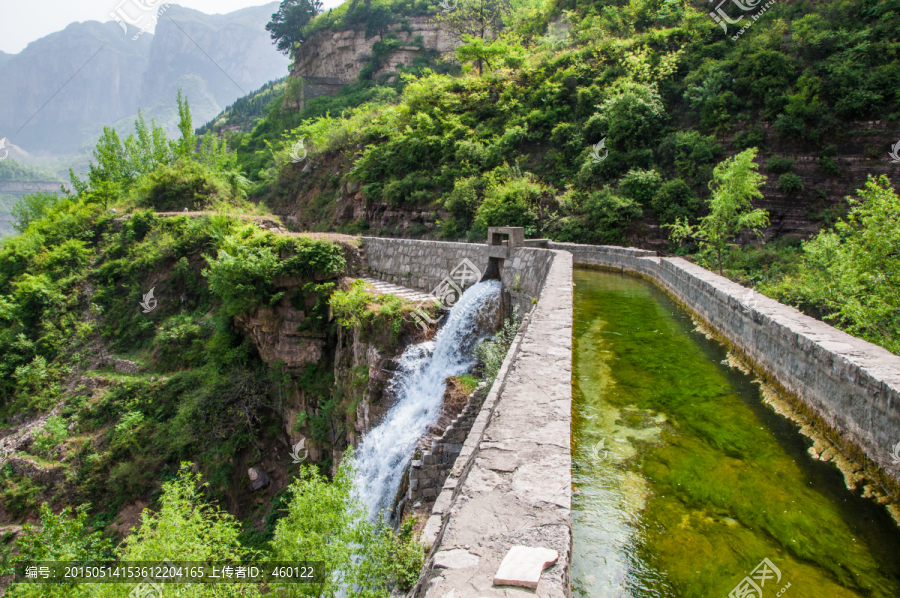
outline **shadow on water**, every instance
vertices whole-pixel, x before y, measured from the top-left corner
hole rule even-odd
[[[830,464],[816,460],[806,452],[811,442],[761,400],[759,386],[747,375],[725,364],[726,348],[697,331],[689,315],[655,285],[626,275],[576,269],[573,363],[573,595],[583,597],[727,597],[749,575],[765,597],[780,595],[789,598],[900,597],[900,530],[884,508],[846,488],[842,474]],[[764,576],[750,573],[766,558],[779,572]],[[757,591],[732,594],[741,598],[758,598]]]

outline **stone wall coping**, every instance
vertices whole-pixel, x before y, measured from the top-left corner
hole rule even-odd
[[[598,246],[550,242],[550,248],[570,251],[587,250],[601,250],[605,253],[636,258],[658,258],[648,261],[668,263],[685,274],[705,283],[710,289],[731,300],[736,308],[747,310],[748,316],[783,326],[785,334],[795,334],[806,338],[812,344],[824,351],[840,357],[878,378],[886,384],[900,391],[900,357],[875,344],[851,335],[824,322],[806,315],[796,309],[753,291],[737,283],[682,258],[660,258],[652,251],[612,246]],[[749,293],[753,293],[748,305],[744,302]],[[575,265],[583,263],[576,258]],[[594,265],[584,261],[584,265]],[[668,289],[670,285],[662,284]]]

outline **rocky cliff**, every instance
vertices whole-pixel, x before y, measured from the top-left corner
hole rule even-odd
[[[292,76],[336,78],[347,84],[357,79],[373,51],[373,46],[385,37],[377,35],[367,38],[364,29],[335,31],[328,29],[314,33],[300,48],[291,72]],[[396,71],[398,65],[411,66],[416,58],[424,55],[427,50],[435,50],[446,56],[455,48],[455,41],[450,35],[431,21],[431,17],[420,16],[408,18],[408,27],[395,25],[390,29],[403,45],[382,60],[383,66],[373,73],[373,77]],[[416,43],[417,38],[421,38],[420,43]]]

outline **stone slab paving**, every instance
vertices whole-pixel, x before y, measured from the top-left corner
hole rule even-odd
[[[571,423],[572,257],[568,252],[554,252],[554,258],[537,304],[525,322],[440,495],[423,534],[426,543],[434,544],[418,587],[411,595],[433,598],[474,598],[526,596],[561,598],[570,596],[569,579],[571,544],[570,508],[571,489],[570,427]],[[543,572],[535,590],[493,584],[505,555],[516,546],[553,550],[559,555],[555,563]]]

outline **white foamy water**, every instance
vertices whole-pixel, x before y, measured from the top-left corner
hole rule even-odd
[[[357,474],[354,485],[354,493],[368,509],[370,518],[375,518],[381,513],[390,510],[406,467],[418,440],[438,417],[448,377],[465,373],[474,363],[472,355],[476,343],[486,332],[479,329],[479,324],[491,318],[480,317],[499,308],[500,281],[487,281],[471,286],[451,309],[448,319],[433,340],[408,347],[401,356],[398,370],[394,376],[390,388],[397,400],[385,416],[384,421],[364,436],[355,453],[355,463]]]

